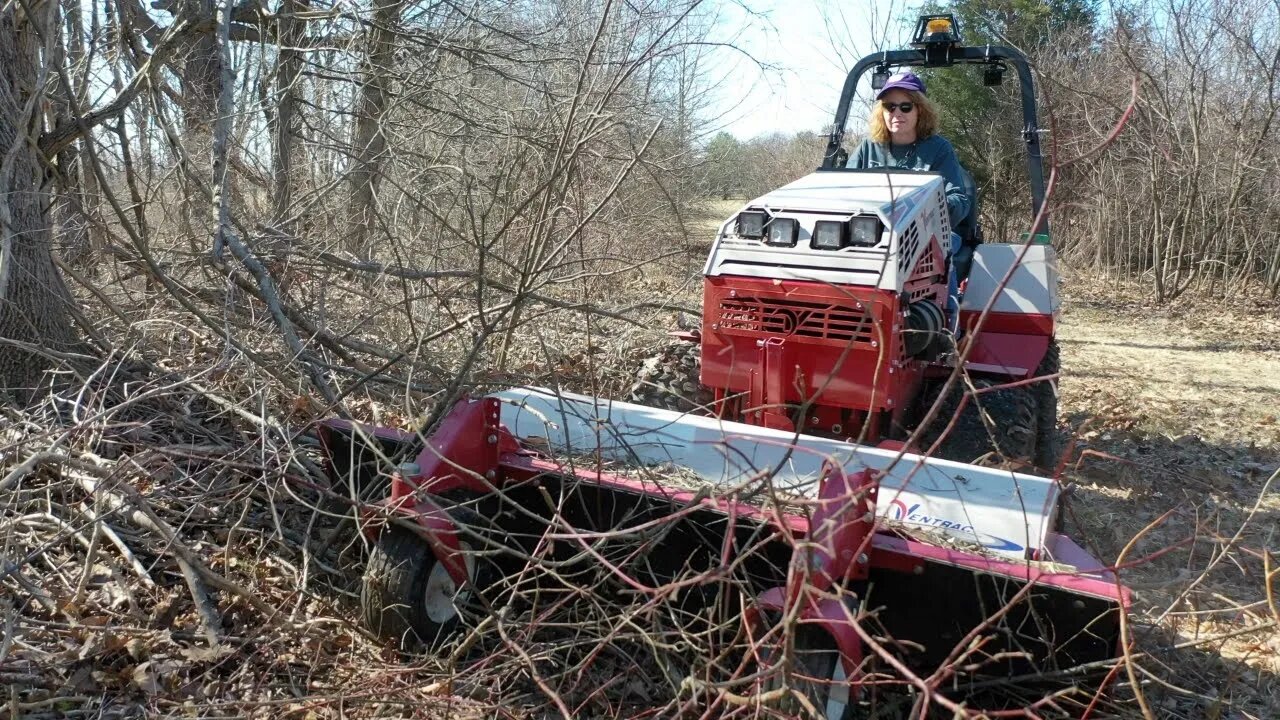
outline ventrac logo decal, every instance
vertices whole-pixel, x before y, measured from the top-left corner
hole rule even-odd
[[[985,548],[1001,552],[1017,552],[1025,549],[1022,545],[1007,539],[991,535],[975,530],[971,524],[941,517],[935,517],[920,512],[922,506],[918,503],[908,506],[898,499],[891,502],[887,517],[908,524],[946,530],[956,534],[973,537]]]
[[[789,309],[767,308],[765,310],[771,322],[779,326],[773,330],[790,336],[798,328],[806,324],[814,312],[807,310],[798,313]]]
[[[892,203],[893,209],[891,216],[891,224],[895,224],[913,210],[918,203],[913,194],[904,197],[898,198]]]

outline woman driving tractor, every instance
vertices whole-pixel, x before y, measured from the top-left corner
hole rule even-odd
[[[937,133],[937,111],[927,98],[924,82],[915,73],[903,72],[891,76],[877,93],[875,106],[870,113],[868,135],[849,158],[848,167],[861,169],[876,168],[897,168],[938,172],[946,179],[946,197],[951,228],[956,229],[972,210],[972,199],[966,190],[965,173],[950,142]],[[954,231],[950,251],[956,278],[966,278],[972,259],[972,247],[966,246]],[[954,286],[950,295],[956,295]]]

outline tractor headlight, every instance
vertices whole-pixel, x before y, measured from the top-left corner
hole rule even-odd
[[[737,218],[737,232],[739,236],[750,238],[760,238],[764,236],[764,228],[766,220],[766,216],[764,212],[755,211],[741,212]]]
[[[848,226],[846,222],[830,221],[816,221],[811,243],[812,249],[829,250],[837,250],[845,245],[845,231]]]
[[[849,221],[850,235],[849,245],[857,247],[873,247],[880,242],[882,231],[881,223],[877,217],[854,217]]]
[[[765,242],[770,245],[781,246],[794,246],[797,240],[799,221],[793,218],[775,218],[768,224],[768,236]]]

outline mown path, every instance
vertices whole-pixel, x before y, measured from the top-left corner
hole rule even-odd
[[[1136,662],[1170,686],[1148,690],[1153,711],[1158,717],[1280,717],[1280,620],[1275,603],[1279,582],[1274,561],[1280,542],[1280,319],[1265,306],[1223,308],[1215,303],[1186,301],[1184,308],[1142,308],[1140,298],[1117,299],[1106,287],[1086,287],[1081,278],[1069,278],[1059,333],[1063,361],[1060,425],[1077,440],[1063,479],[1077,486],[1069,530],[1106,562],[1139,561],[1121,574],[1133,592],[1139,649],[1154,653]]]

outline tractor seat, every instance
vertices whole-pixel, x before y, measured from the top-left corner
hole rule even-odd
[[[962,168],[965,191],[972,200],[968,214],[953,228],[953,232],[960,237],[961,246],[952,250],[951,260],[954,267],[952,293],[953,295],[956,284],[963,282],[967,278],[971,268],[974,248],[983,242],[982,230],[979,223],[980,213],[978,209],[979,193],[972,175],[967,169]]]
[[[962,245],[969,247],[974,247],[984,242],[979,222],[980,214],[978,210],[979,196],[978,189],[971,173],[966,169],[962,168],[965,192],[971,198],[971,205],[968,214],[952,230],[961,237]]]

